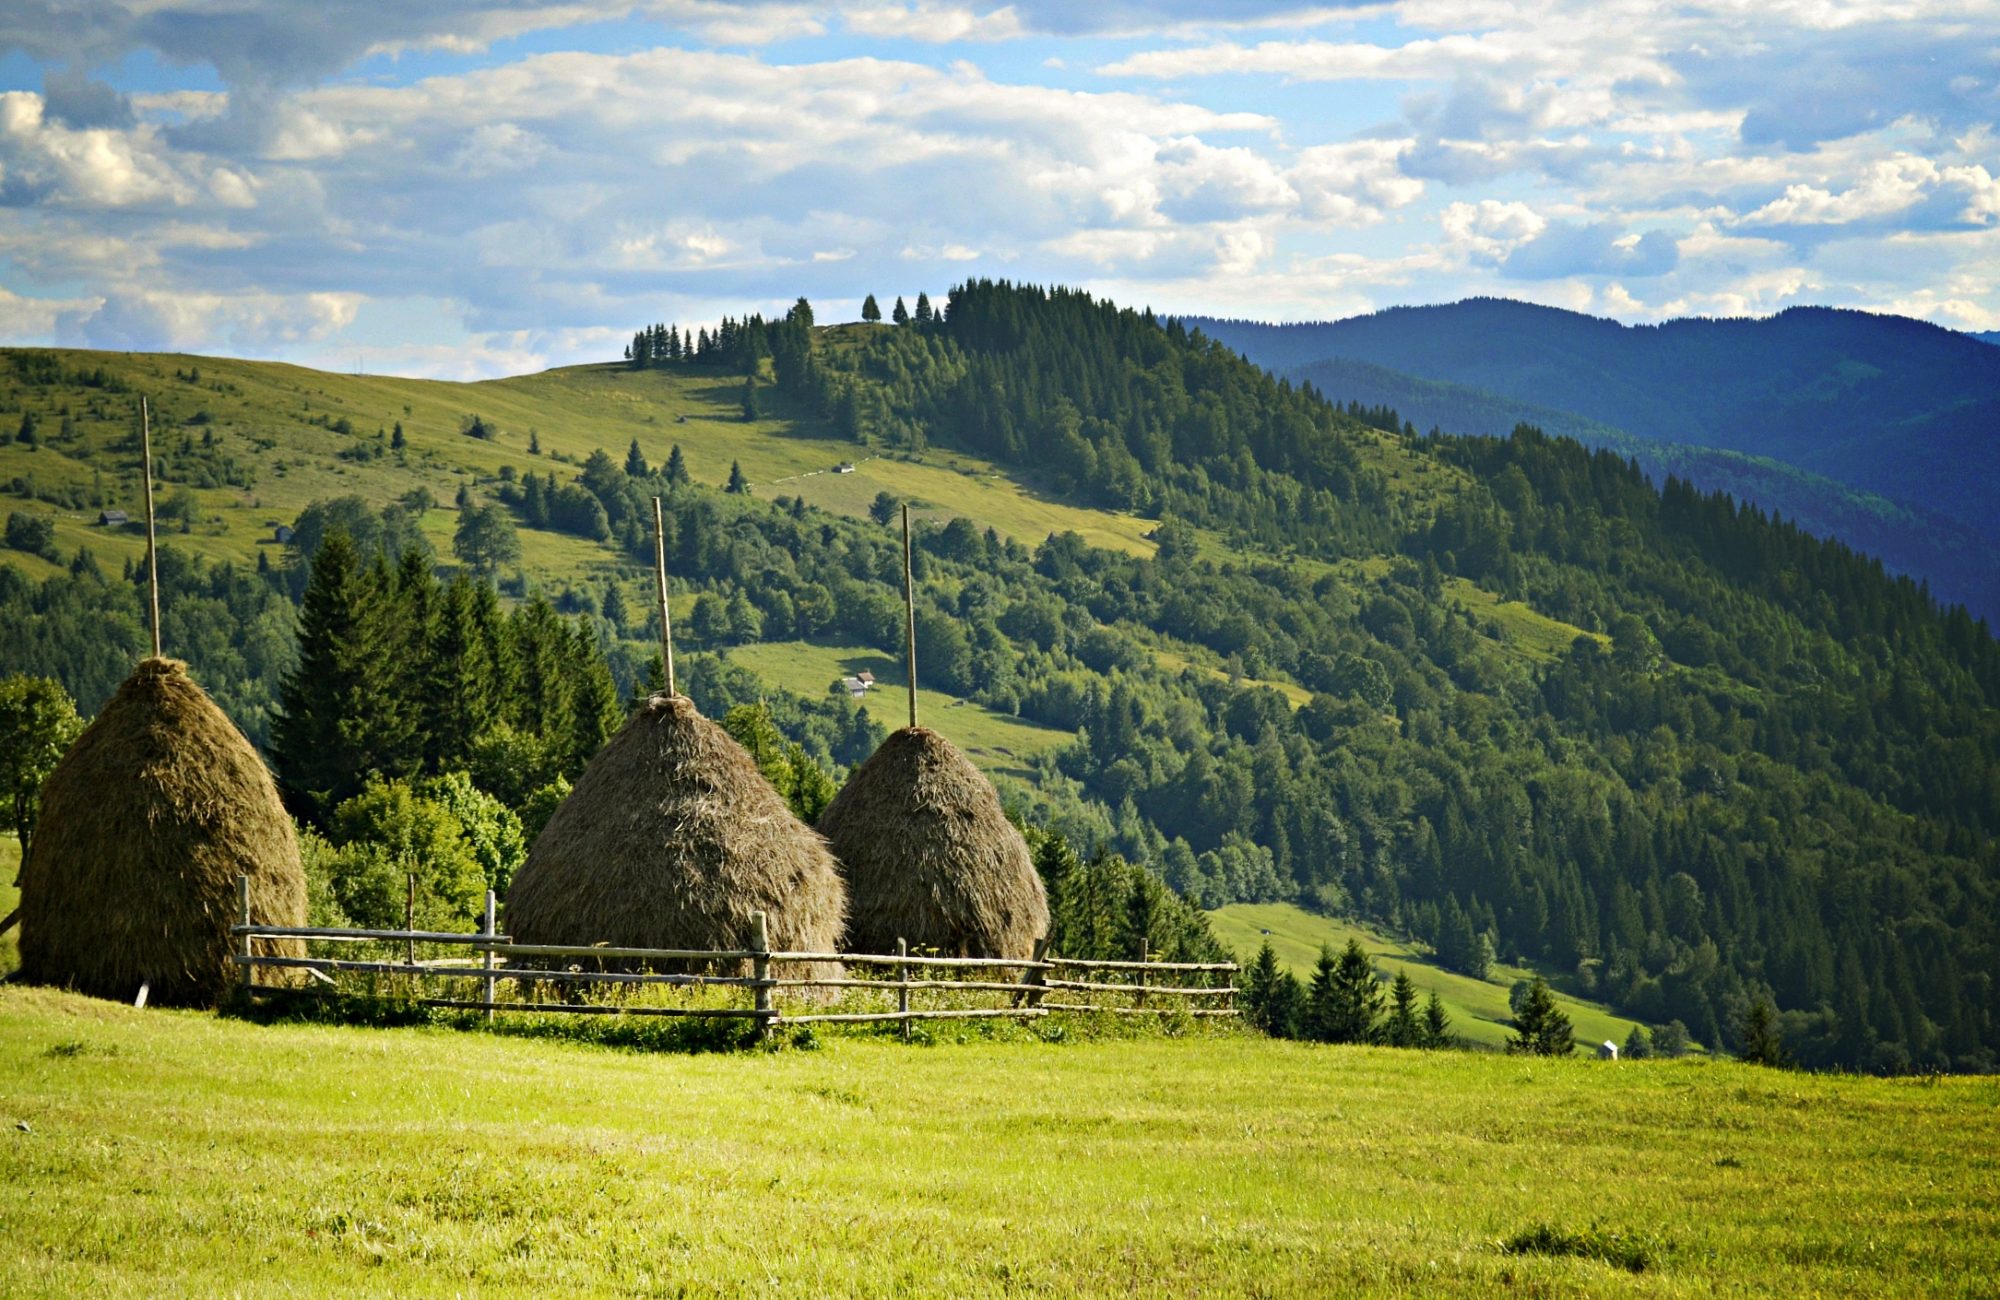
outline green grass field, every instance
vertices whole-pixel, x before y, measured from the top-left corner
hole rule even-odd
[[[1392,979],[1398,970],[1407,969],[1421,996],[1435,990],[1453,1019],[1453,1032],[1474,1046],[1502,1048],[1512,1034],[1508,994],[1514,980],[1533,977],[1530,970],[1495,964],[1488,980],[1482,982],[1432,964],[1429,955],[1410,945],[1347,922],[1314,914],[1290,904],[1235,904],[1207,913],[1214,934],[1243,961],[1251,960],[1267,939],[1280,962],[1304,980],[1309,979],[1323,943],[1339,951],[1351,938],[1359,942],[1382,974]],[[1581,1054],[1607,1039],[1622,1045],[1636,1022],[1616,1016],[1602,1006],[1558,993],[1560,1007],[1571,1020]]]
[[[909,704],[906,667],[901,660],[866,647],[791,641],[740,646],[727,651],[729,660],[751,670],[770,685],[809,697],[825,695],[835,678],[870,670],[878,680],[863,702],[871,715],[892,730],[907,725]],[[1034,755],[1073,741],[1074,733],[991,711],[970,701],[923,686],[919,664],[919,720],[925,726],[941,732],[987,772],[1027,778],[1027,763]]]
[[[449,1031],[270,1026],[5,987],[0,1006],[0,1293],[12,1296],[296,1295],[1279,1296],[1982,1295],[2000,1274],[2000,1079],[1882,1080],[1771,1073],[1731,1063],[1531,1061],[1494,1055],[1313,1047],[1244,1038],[903,1046],[878,1039],[833,1038],[822,1050],[666,1057]],[[1498,1243],[1534,1227],[1589,1234],[1635,1239],[1647,1264],[1639,1274],[1592,1258],[1505,1254]]]

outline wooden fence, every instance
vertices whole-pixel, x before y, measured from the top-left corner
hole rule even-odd
[[[1232,1017],[1239,1014],[1234,1002],[1236,964],[1074,959],[1050,954],[1043,939],[1030,959],[944,957],[911,953],[903,942],[894,955],[772,950],[764,912],[754,913],[748,945],[737,950],[686,950],[516,943],[497,931],[495,898],[488,892],[482,929],[475,933],[399,930],[267,926],[253,922],[247,877],[239,877],[240,922],[232,927],[245,996],[330,992],[340,974],[406,977],[425,995],[409,999],[419,1006],[482,1012],[490,1024],[496,1015],[516,1012],[754,1019],[760,1038],[782,1025],[826,1023],[899,1023],[906,1039],[916,1021],[992,1018],[1032,1019],[1059,1012],[1146,1016]],[[743,990],[748,1006],[672,1006],[584,1000],[592,986],[606,990],[652,986],[690,990]],[[895,1010],[817,1010],[827,999],[813,996],[801,1010],[779,1010],[774,996],[821,992],[895,995]],[[369,945],[401,951],[392,957],[282,956],[256,950],[258,940],[299,940],[308,944]],[[586,969],[580,962],[644,965],[657,963],[751,966],[749,976],[661,972],[643,969]],[[919,1007],[916,996],[941,993],[1007,995],[1001,1006]],[[300,970],[318,989],[258,983],[258,970]],[[461,956],[419,960],[419,946],[463,949]],[[450,983],[476,984],[475,996],[446,996]],[[562,1000],[537,1000],[540,985],[565,990]],[[853,968],[892,971],[890,979],[858,976]],[[814,969],[836,963],[842,974],[825,976]],[[513,982],[513,998],[502,1000],[500,985]]]

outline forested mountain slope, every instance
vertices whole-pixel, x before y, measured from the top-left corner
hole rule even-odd
[[[1990,623],[2000,618],[2000,542],[1972,526],[1919,505],[1898,503],[1770,457],[1642,437],[1575,414],[1444,381],[1422,379],[1367,362],[1335,359],[1294,367],[1284,373],[1378,422],[1502,438],[1522,423],[1633,459],[1656,484],[1674,476],[1704,491],[1725,491],[1738,501],[1754,503],[1819,537],[1835,537],[1863,553],[1881,557],[1893,571],[1923,579],[1944,603],[1961,603]]]
[[[646,352],[642,367],[566,373],[574,407],[653,390],[691,404],[663,431],[712,463],[744,429],[813,460],[933,472],[947,456],[970,472],[941,475],[918,540],[924,680],[977,707],[1075,734],[1027,763],[1027,784],[1006,786],[1041,821],[1146,862],[1200,903],[1292,898],[1413,932],[1467,966],[1487,947],[1555,967],[1620,1010],[1726,1044],[1751,1000],[1773,999],[1802,1062],[1989,1069],[2000,1046],[1993,975],[2000,966],[2000,655],[1985,628],[1848,550],[1676,482],[1655,490],[1630,463],[1562,439],[1413,438],[1373,427],[1180,328],[1076,294],[975,282],[918,324],[814,329],[805,314],[735,323],[691,360]],[[667,495],[678,621],[715,650],[761,641],[896,647],[895,541],[838,473],[820,473],[730,496],[676,477],[653,443],[620,467],[621,424],[601,456],[532,459],[513,430],[499,444],[425,430],[427,452],[479,442],[470,500],[504,504],[528,543],[582,547],[591,598],[571,604],[627,690],[648,652],[644,615],[606,613],[608,581],[638,583],[650,494]],[[9,664],[72,675],[82,645],[137,637],[132,584],[80,561],[0,573],[0,650]],[[273,669],[304,557],[276,552],[269,574],[175,565],[176,605],[213,600],[198,671],[252,685]],[[772,693],[777,719],[823,761],[848,761],[858,744],[850,701]],[[73,384],[78,369],[158,363],[66,357],[54,379],[17,362],[11,400],[51,415],[103,391]],[[1020,518],[1064,511],[1102,542],[987,525],[983,504]],[[756,689],[727,659],[705,659],[701,690],[739,700]],[[540,430],[543,447],[589,445],[588,420]],[[130,453],[106,444],[82,459],[115,475]],[[362,427],[396,419],[394,394]],[[560,598],[561,578],[521,579]]]
[[[1797,307],[1766,319],[1687,319],[1640,327],[1508,300],[1474,299],[1450,305],[1398,308],[1335,322],[1277,326],[1243,321],[1189,320],[1259,364],[1299,378],[1304,368],[1336,357],[1474,389],[1606,425],[1642,438],[1770,457],[1916,511],[1941,513],[1971,527],[1989,546],[2000,550],[2000,519],[1992,489],[2000,480],[2000,353],[1971,337],[1907,318],[1825,308]],[[1788,515],[1814,513],[1790,494],[1772,505]],[[1481,431],[1443,423],[1447,431]]]

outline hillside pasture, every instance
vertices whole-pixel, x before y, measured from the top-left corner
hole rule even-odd
[[[1495,963],[1485,982],[1437,966],[1426,950],[1347,921],[1316,915],[1289,903],[1235,904],[1207,913],[1213,933],[1244,963],[1253,959],[1262,943],[1269,940],[1280,963],[1304,981],[1309,980],[1323,943],[1339,952],[1351,938],[1359,942],[1383,977],[1393,979],[1398,970],[1407,970],[1422,997],[1435,990],[1451,1016],[1453,1034],[1478,1047],[1501,1049],[1513,1034],[1507,994],[1516,979],[1532,978],[1534,971]],[[1571,1020],[1581,1054],[1607,1039],[1622,1045],[1636,1022],[1614,1015],[1600,1005],[1557,992],[1558,1004]]]
[[[1887,1080],[1774,1073],[1731,1063],[1532,1061],[1493,1055],[1315,1047],[1245,1038],[1050,1043],[979,1039],[911,1049],[878,1036],[830,1037],[823,1049],[665,1057],[451,1031],[269,1026],[6,987],[0,996],[0,1292],[13,1296],[202,1294],[1041,1295],[1980,1295],[2000,1272],[2000,1157],[1991,1138],[2000,1080]],[[1507,1253],[1508,1240],[1583,1254]]]
[[[769,685],[809,697],[825,695],[836,678],[871,671],[877,681],[861,702],[871,716],[893,731],[908,724],[909,699],[907,670],[904,661],[868,647],[789,640],[741,646],[728,650],[728,660],[753,672]],[[942,733],[987,773],[1027,778],[1027,764],[1035,755],[1074,741],[1075,733],[989,710],[971,701],[923,686],[921,660],[919,664],[919,722]]]

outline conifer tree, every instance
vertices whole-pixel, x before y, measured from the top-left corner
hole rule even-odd
[[[519,676],[506,711],[506,719],[516,730],[535,736],[550,744],[568,744],[573,714],[572,648],[567,627],[544,595],[538,593],[508,618],[508,638],[512,644]]]
[[[741,412],[746,423],[759,419],[760,411],[757,383],[754,376],[747,376],[741,392]]]
[[[567,744],[568,756],[567,771],[573,778],[615,732],[621,721],[618,693],[608,666],[586,621],[580,619],[572,629],[570,672],[572,676],[572,715]]]
[[[1307,1018],[1312,1037],[1320,1041],[1339,1043],[1366,1043],[1375,1041],[1382,1008],[1382,994],[1367,955],[1352,938],[1337,959],[1329,946],[1323,946],[1307,997]]]
[[[370,774],[403,775],[396,761],[405,750],[411,726],[382,612],[385,596],[361,568],[346,532],[337,528],[326,536],[313,558],[299,617],[299,661],[281,685],[278,715],[273,719],[271,747],[280,783],[297,812],[322,823],[336,805],[360,792]]]
[[[1428,996],[1423,1013],[1423,1046],[1432,1049],[1444,1048],[1451,1045],[1450,1019],[1437,992],[1434,988]]]
[[[1509,1052],[1549,1056],[1569,1056],[1575,1048],[1571,1021],[1557,1006],[1553,993],[1544,979],[1537,976],[1531,984],[1515,1017],[1516,1034],[1507,1044]]]
[[[542,453],[537,430],[531,429],[528,447],[528,454],[538,456]]]
[[[627,476],[636,478],[648,475],[650,470],[635,436],[630,443],[624,465],[624,470]]]
[[[731,494],[747,494],[749,490],[749,484],[747,479],[742,473],[739,462],[733,461],[725,491]]]
[[[1280,1038],[1295,1039],[1303,1037],[1306,1012],[1306,995],[1296,975],[1288,969],[1281,969],[1272,986],[1267,1005],[1266,1016],[1270,1035]]]
[[[910,324],[911,316],[900,294],[896,299],[892,309],[891,318],[892,322],[898,326]]]
[[[1760,996],[1752,1001],[1745,1009],[1738,1031],[1737,1059],[1748,1063],[1767,1066],[1782,1066],[1786,1061],[1775,1012],[1768,1000]]]
[[[391,450],[403,451],[406,447],[407,441],[403,427],[399,420],[394,425],[390,441]]]
[[[862,321],[870,323],[879,323],[882,318],[881,311],[873,294],[871,293],[866,296],[861,313]]]
[[[1423,1029],[1417,1004],[1416,989],[1406,970],[1400,969],[1391,989],[1389,1013],[1382,1032],[1382,1040],[1391,1047],[1421,1047],[1423,1040]]]
[[[629,612],[620,586],[614,579],[606,588],[601,604],[601,615],[610,625],[615,635],[621,636],[629,618]]]
[[[425,686],[421,696],[426,766],[434,772],[466,767],[476,743],[497,718],[499,674],[494,659],[491,630],[482,626],[483,609],[477,589],[465,570],[457,570],[441,593],[424,662]]]
[[[934,317],[933,309],[926,293],[920,292],[917,301],[914,317],[916,325],[923,326],[933,323]]]
[[[681,447],[677,443],[672,446],[664,471],[664,476],[670,486],[687,485],[691,480],[685,462]]]

